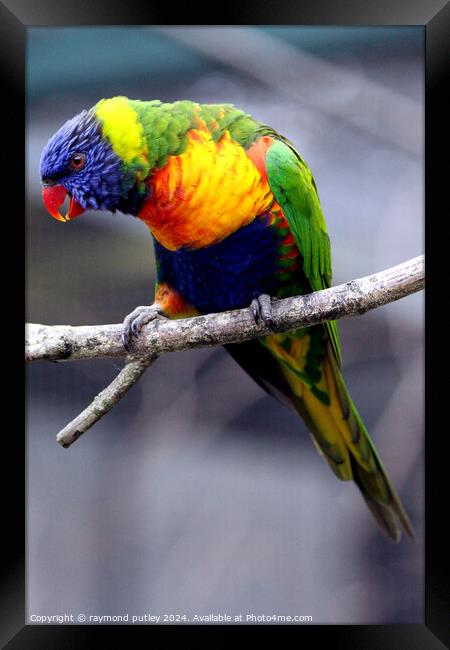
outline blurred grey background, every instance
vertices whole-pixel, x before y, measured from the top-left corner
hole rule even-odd
[[[241,613],[311,615],[314,623],[423,623],[423,295],[417,294],[358,318],[340,321],[345,373],[354,398],[414,522],[418,542],[392,545],[379,533],[354,485],[338,482],[314,448],[302,422],[255,385],[221,348],[164,355],[117,407],[68,451],[55,444],[55,433],[84,408],[118,371],[119,361],[36,363],[27,368],[27,529],[28,615],[76,614],[97,615]],[[119,214],[89,213],[65,226],[47,215],[40,200],[39,157],[45,142],[64,121],[103,98],[123,93],[131,98],[234,103],[294,141],[314,173],[332,241],[335,284],[387,268],[423,252],[423,28],[248,28],[86,28],[32,28],[28,30],[27,221],[27,321],[52,324],[118,323],[137,305],[152,302],[154,265],[150,234],[139,220]]]

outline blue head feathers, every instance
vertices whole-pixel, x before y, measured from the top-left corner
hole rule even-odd
[[[74,200],[84,208],[115,210],[128,195],[124,190],[122,161],[113,150],[107,139],[102,136],[101,125],[92,110],[85,110],[64,124],[50,139],[42,153],[40,166],[41,180],[45,186],[54,185],[63,186]]]

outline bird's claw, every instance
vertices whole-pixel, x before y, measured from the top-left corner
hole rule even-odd
[[[275,324],[273,316],[271,301],[271,297],[266,294],[262,294],[256,298],[251,301],[250,309],[256,324],[263,323],[270,328],[274,328]]]
[[[133,336],[137,336],[144,325],[156,319],[164,320],[165,317],[161,308],[158,305],[154,304],[149,306],[140,306],[134,309],[131,313],[127,315],[123,322],[122,337],[122,344],[129,353]]]

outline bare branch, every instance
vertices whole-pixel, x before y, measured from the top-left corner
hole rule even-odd
[[[144,327],[133,343],[133,353],[130,357],[121,342],[122,324],[78,327],[26,324],[26,361],[33,361],[46,359],[56,361],[111,357],[125,357],[126,364],[114,381],[98,395],[90,405],[58,434],[57,440],[66,448],[115,405],[151,364],[162,353],[244,341],[271,334],[309,326],[345,317],[356,316],[424,289],[424,256],[420,256],[381,272],[334,287],[302,296],[272,300],[273,328],[261,322],[256,324],[249,308],[176,320],[155,320]]]
[[[125,394],[140,378],[145,371],[154,361],[156,357],[148,357],[145,359],[137,359],[127,362],[115,379],[102,391],[97,395],[89,406],[57,434],[56,439],[64,448],[67,448],[81,436],[86,431],[90,428],[109,411],[112,407],[116,405]]]
[[[402,264],[378,273],[321,291],[302,296],[273,301],[272,305],[275,328],[271,329],[262,323],[256,324],[248,308],[178,320],[154,321],[145,326],[134,342],[133,351],[135,356],[151,354],[158,356],[162,353],[243,341],[277,332],[287,331],[345,317],[359,315],[418,291],[424,288],[424,256],[419,256]],[[107,357],[124,357],[128,354],[121,342],[122,324],[108,325],[82,326],[27,324],[25,361],[48,360],[74,360]]]

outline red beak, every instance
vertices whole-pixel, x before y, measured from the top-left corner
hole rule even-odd
[[[70,197],[69,207],[65,217],[60,214],[59,209],[62,205],[68,193],[66,189],[61,185],[45,186],[42,191],[43,202],[47,210],[51,216],[60,221],[65,222],[70,220],[83,213],[86,210],[72,198],[74,197]]]

